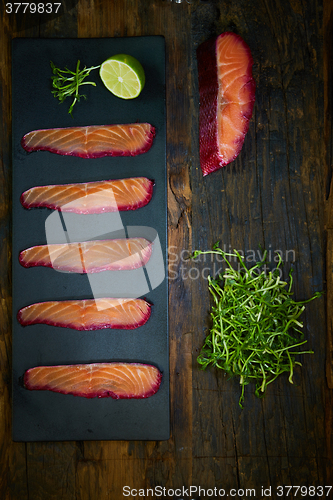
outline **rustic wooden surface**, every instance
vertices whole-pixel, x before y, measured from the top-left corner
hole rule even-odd
[[[204,488],[256,488],[256,498],[261,498],[261,486],[275,488],[279,485],[332,485],[332,373],[333,201],[330,195],[332,158],[332,32],[333,16],[331,3],[312,0],[252,0],[195,0],[178,4],[160,0],[112,0],[108,2],[88,0],[72,0],[63,5],[61,15],[47,18],[8,15],[1,4],[0,45],[0,86],[1,108],[0,146],[0,238],[0,293],[0,499],[53,500],[122,499],[124,485],[138,489],[159,486],[172,489],[193,486]],[[16,37],[113,37],[163,34],[166,42],[167,60],[167,126],[168,208],[170,261],[169,301],[170,305],[171,439],[161,442],[72,442],[14,443],[11,438],[11,83],[11,38]],[[218,270],[219,262],[190,262],[184,258],[194,249],[209,249],[218,239],[227,248],[237,248],[249,255],[261,245],[272,251],[280,249],[289,266],[294,255],[295,296],[299,299],[307,298],[317,290],[327,290],[324,297],[309,305],[303,317],[308,345],[316,354],[302,358],[303,367],[296,371],[293,386],[283,377],[270,387],[264,400],[255,399],[252,387],[247,386],[244,411],[238,407],[239,389],[237,381],[229,381],[215,370],[199,371],[196,359],[209,325],[209,298],[204,274]],[[227,30],[237,31],[252,49],[257,87],[255,110],[242,152],[234,163],[203,179],[198,159],[198,95],[195,50],[199,42]]]

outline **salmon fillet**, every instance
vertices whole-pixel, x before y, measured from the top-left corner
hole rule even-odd
[[[73,127],[35,130],[28,133],[22,138],[21,143],[22,147],[28,152],[37,151],[47,151],[61,155],[68,155],[77,156],[83,158],[97,158],[107,156],[135,156],[146,152],[151,148],[155,134],[155,128],[148,123],[137,123],[133,124],[126,124],[95,126]]]
[[[52,366],[40,366],[28,369],[25,373],[23,378],[24,386],[30,390],[45,390],[89,398],[99,397],[97,398],[111,397],[115,399],[136,398],[148,398],[157,392],[160,386],[162,375],[160,371],[154,366],[147,364],[133,363],[113,362],[111,363],[100,363]]]
[[[63,244],[55,244],[34,246],[20,252],[19,261],[22,266],[27,268],[38,266],[50,267],[59,271],[63,271],[77,273],[94,273],[109,270],[129,270],[139,268],[147,263],[152,253],[152,243],[144,238],[124,238],[122,239],[100,240]]]
[[[200,103],[199,126],[200,164],[204,176],[232,162],[238,155],[242,148],[252,114],[255,100],[255,82],[252,76],[253,59],[249,48],[242,38],[234,33],[226,32],[213,39],[208,40],[199,46],[197,51]]]
[[[82,214],[94,214],[138,209],[148,204],[151,199],[153,191],[153,181],[143,177],[137,177],[124,179],[60,185],[37,186],[25,191],[21,196],[21,203],[26,209],[44,207],[65,212],[70,212]]]
[[[65,327],[81,331],[96,330],[109,328],[116,329],[134,329],[139,327],[146,323],[150,316],[151,312],[151,307],[149,303],[142,299],[120,298],[100,298],[98,299],[75,300],[61,301],[51,301],[36,303],[23,308],[19,311],[17,317],[20,324],[24,326],[36,324],[44,324],[61,327]]]

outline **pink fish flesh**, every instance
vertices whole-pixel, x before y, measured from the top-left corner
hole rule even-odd
[[[122,238],[124,239],[101,240],[95,240],[82,242],[63,244],[55,244],[34,246],[22,251],[19,256],[19,262],[24,267],[32,267],[39,266],[50,267],[59,271],[63,271],[77,273],[94,273],[109,270],[128,270],[140,268],[146,264],[150,258],[152,251],[152,243],[144,238]]]
[[[47,151],[61,155],[68,155],[77,156],[83,158],[97,158],[107,156],[135,156],[146,152],[151,148],[155,134],[155,127],[147,123],[137,123],[133,124],[127,124],[77,127],[46,129],[35,130],[28,133],[22,138],[21,143],[22,147],[28,152],[37,151]]]
[[[63,212],[70,212],[82,214],[95,214],[119,211],[134,210],[142,207],[150,202],[153,192],[153,181],[143,177],[137,177],[124,179],[60,185],[37,186],[25,191],[21,196],[21,204],[27,209],[42,207],[59,210]]]
[[[60,327],[64,327],[82,331],[105,329],[107,328],[116,329],[134,329],[140,327],[148,321],[151,313],[151,307],[149,303],[142,299],[120,298],[101,298],[99,299],[73,300],[61,301],[52,301],[36,303],[20,309],[17,316],[20,324],[24,326],[38,324],[45,324]]]
[[[99,398],[110,397],[114,399],[124,399],[133,398],[138,399],[150,397],[157,392],[160,386],[162,378],[162,373],[154,365],[136,363],[112,362],[110,363],[100,363],[50,366],[40,366],[31,368],[26,371],[23,378],[24,386],[30,390],[46,390],[66,394],[88,398]]]
[[[248,130],[255,100],[255,82],[252,76],[252,69],[253,61],[249,47],[240,36],[230,32],[226,32],[201,44],[197,50],[200,103],[199,125],[200,165],[204,176],[230,163],[237,157],[241,150]]]

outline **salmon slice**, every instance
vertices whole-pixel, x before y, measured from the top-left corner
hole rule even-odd
[[[120,298],[101,298],[99,299],[73,300],[63,301],[52,301],[36,303],[20,309],[17,316],[20,324],[24,326],[36,324],[45,324],[54,326],[71,328],[77,330],[83,331],[104,329],[108,328],[117,329],[134,329],[139,327],[146,323],[150,316],[151,312],[151,305],[142,299]]]
[[[151,148],[155,134],[155,129],[150,123],[137,123],[135,124],[127,124],[96,126],[73,127],[35,130],[28,133],[23,137],[21,143],[23,148],[28,152],[37,151],[48,151],[55,154],[77,156],[83,158],[97,158],[107,156],[135,156],[146,152]]]
[[[109,270],[128,270],[140,268],[148,262],[152,252],[152,243],[144,238],[124,238],[122,239],[100,240],[63,244],[55,244],[34,246],[22,251],[19,256],[19,262],[25,268],[39,266],[50,267],[59,271],[78,273],[94,273]]]
[[[249,48],[242,38],[234,33],[226,32],[201,44],[197,50],[200,101],[199,129],[200,161],[202,172],[204,176],[232,162],[238,155],[242,148],[252,114],[255,100],[255,82],[252,76],[253,59]]]
[[[63,212],[71,212],[81,214],[94,214],[138,209],[148,204],[151,199],[153,192],[153,181],[143,177],[137,177],[124,179],[60,185],[37,186],[25,191],[21,196],[21,203],[26,209],[44,207],[59,210]]]
[[[114,362],[110,363],[100,363],[52,366],[40,366],[29,369],[25,372],[23,379],[24,385],[28,390],[45,390],[89,398],[100,397],[98,398],[111,397],[115,399],[142,398],[148,398],[157,392],[160,386],[162,374],[155,366],[147,364],[135,363]]]

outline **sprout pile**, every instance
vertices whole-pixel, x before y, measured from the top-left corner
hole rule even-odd
[[[256,386],[255,391],[256,396],[260,397],[264,395],[267,388],[279,375],[285,372],[289,372],[289,381],[293,383],[294,366],[302,364],[295,357],[301,354],[312,353],[314,351],[300,351],[298,347],[306,343],[302,330],[303,324],[299,319],[305,308],[305,304],[321,296],[323,292],[316,292],[309,300],[295,301],[292,297],[292,269],[289,273],[289,283],[281,280],[280,273],[283,262],[280,254],[278,254],[278,264],[274,270],[268,272],[265,265],[267,252],[264,253],[263,260],[248,269],[244,262],[244,258],[239,252],[225,253],[216,243],[211,251],[194,251],[192,258],[205,254],[217,254],[223,257],[226,264],[226,270],[216,278],[208,277],[208,286],[213,299],[211,311],[212,325],[197,359],[203,370],[210,365],[222,369],[231,377],[238,376],[241,389],[239,404],[243,407],[245,385],[254,382]],[[231,258],[239,264],[237,269],[231,265]]]

